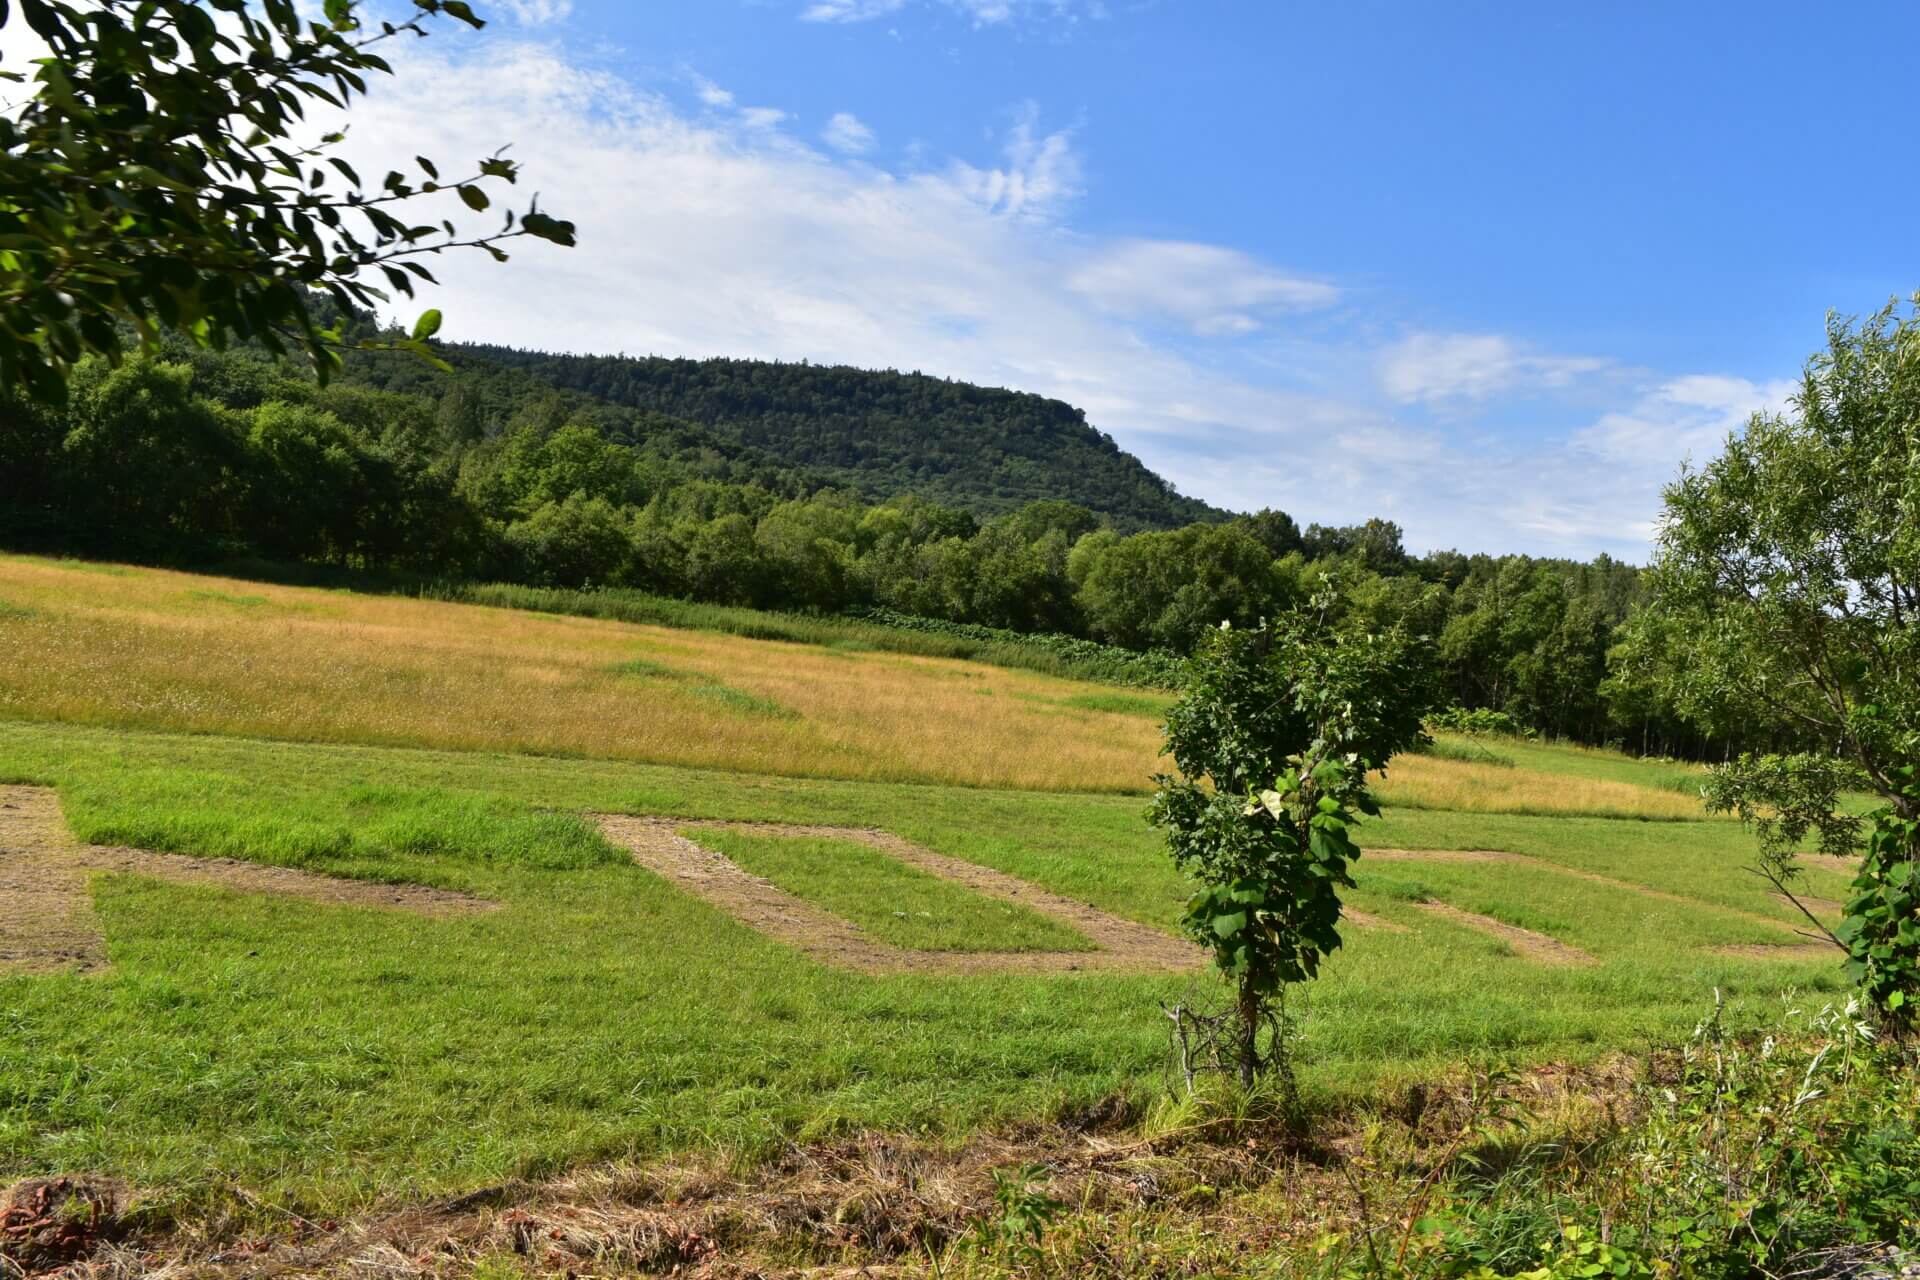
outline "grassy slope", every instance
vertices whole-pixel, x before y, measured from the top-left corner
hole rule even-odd
[[[0,716],[286,738],[587,755],[832,777],[1071,789],[1144,789],[1158,736],[1151,717],[1070,703],[1074,697],[1115,693],[1099,686],[952,660],[840,649],[440,602],[270,585],[165,571],[0,557],[0,653],[32,654],[32,661],[0,662]]]
[[[1184,980],[1098,975],[969,978],[861,977],[814,966],[624,861],[573,815],[589,809],[877,826],[1138,919],[1171,926],[1184,890],[1129,797],[720,774],[634,763],[165,734],[0,721],[0,779],[57,784],[76,832],[91,840],[283,862],[342,874],[422,881],[499,897],[508,909],[483,918],[433,922],[114,877],[95,885],[115,967],[96,977],[0,978],[0,1170],[99,1167],[201,1193],[228,1176],[309,1207],[341,1207],[375,1195],[450,1190],[581,1159],[866,1125],[948,1131],[1158,1086],[1162,1037],[1152,1003],[1183,991]],[[1684,1032],[1714,986],[1753,1011],[1786,987],[1837,986],[1825,966],[1718,956],[1705,944],[1767,939],[1763,927],[1525,868],[1363,863],[1357,905],[1415,928],[1414,933],[1357,932],[1309,996],[1309,1087],[1346,1091],[1469,1056],[1574,1057]],[[1737,864],[1746,844],[1735,825],[1465,814],[1398,808],[1364,833],[1370,845],[1514,848],[1786,920]],[[1563,936],[1601,958],[1593,969],[1538,969],[1482,936],[1428,918],[1404,901],[1420,891]]]
[[[33,654],[32,660],[0,664],[0,715],[126,727],[607,757],[810,776],[1141,793],[1149,786],[1166,698],[973,663],[438,602],[244,582],[208,576],[0,555],[0,650]],[[1397,761],[1381,792],[1390,803],[1444,810],[1699,819],[1698,799],[1671,786],[1671,773],[1605,754],[1503,744],[1501,753],[1525,754],[1528,768],[1416,755]]]

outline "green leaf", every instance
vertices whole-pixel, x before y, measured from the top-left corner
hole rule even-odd
[[[529,212],[520,219],[522,228],[528,235],[567,247],[575,246],[575,227],[572,222],[555,219],[537,212]]]
[[[476,186],[470,185],[460,185],[456,189],[461,200],[471,209],[477,212],[484,211],[490,207],[491,202],[488,196]]]
[[[412,329],[412,337],[416,340],[423,340],[433,337],[440,329],[442,322],[442,312],[437,309],[429,309],[421,314]]]

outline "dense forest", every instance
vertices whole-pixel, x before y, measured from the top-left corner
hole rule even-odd
[[[912,495],[983,514],[1002,514],[1065,493],[1123,532],[1224,519],[1227,513],[1180,494],[1107,436],[1088,425],[1082,411],[1058,400],[911,373],[733,359],[700,360],[559,355],[494,346],[451,345],[446,353],[466,378],[511,370],[527,376],[503,381],[582,393],[598,402],[679,420],[723,450],[760,449],[871,502]],[[438,395],[446,379],[415,360],[364,364],[361,376],[382,389]]]
[[[1413,557],[1389,521],[1304,529],[1278,510],[1231,517],[1178,496],[1064,405],[922,377],[734,361],[605,361],[459,349],[450,374],[397,354],[358,354],[329,386],[253,350],[209,352],[180,347],[155,360],[80,365],[63,409],[0,397],[0,541],[9,546],[213,564],[249,559],[331,565],[411,578],[630,588],[715,603],[832,613],[874,607],[923,617],[1183,653],[1207,626],[1250,623],[1309,596],[1327,575],[1339,575],[1352,626],[1402,622],[1436,639],[1455,701],[1544,734],[1696,756],[1747,744],[1738,725],[1703,733],[1678,713],[1661,647],[1634,618],[1645,591],[1638,570],[1603,556],[1590,563],[1439,552]],[[1058,461],[1075,453],[1108,458],[1105,469]],[[1022,472],[1013,462],[1042,457],[1055,464]]]

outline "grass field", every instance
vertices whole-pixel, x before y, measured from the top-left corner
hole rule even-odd
[[[103,1169],[193,1202],[235,1184],[308,1214],[467,1188],[599,1159],[878,1127],[942,1135],[1160,1091],[1164,1036],[1156,1003],[1185,993],[1195,978],[1118,972],[867,976],[810,961],[636,865],[587,819],[598,812],[879,829],[1126,918],[1171,930],[1186,891],[1141,815],[1164,698],[964,664],[491,610],[3,557],[0,569],[0,782],[52,787],[80,839],[462,891],[504,904],[493,912],[438,919],[108,874],[91,888],[111,967],[93,974],[0,975],[0,1171]],[[1386,814],[1360,832],[1366,849],[1507,852],[1509,860],[1363,858],[1353,904],[1382,923],[1355,930],[1306,1000],[1305,1083],[1314,1097],[1350,1095],[1469,1059],[1585,1059],[1684,1034],[1719,988],[1737,1015],[1769,1012],[1786,989],[1839,990],[1837,966],[1791,952],[1793,915],[1741,868],[1752,846],[1737,824],[1704,818],[1675,767],[1544,745],[1498,744],[1506,760],[1411,756],[1389,773]],[[696,831],[701,844],[903,948],[991,951],[1085,946],[1060,926],[844,842]],[[1541,935],[1591,962],[1544,962],[1474,918]],[[1815,871],[1812,892],[1839,897],[1841,875]],[[728,688],[782,711],[707,693]]]
[[[806,776],[1073,791],[1146,792],[1157,768],[1158,720],[1171,695],[1125,691],[952,659],[907,656],[422,600],[270,585],[157,570],[0,555],[0,645],[33,659],[0,665],[0,715],[118,727],[599,757]],[[1602,753],[1501,744],[1519,767],[1428,755],[1402,757],[1381,790],[1389,803],[1447,810],[1679,819],[1702,817],[1697,796],[1673,788],[1671,772]]]

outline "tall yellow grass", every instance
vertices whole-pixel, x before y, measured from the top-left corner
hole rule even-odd
[[[455,604],[267,585],[145,569],[109,572],[70,563],[0,556],[0,618],[0,714],[39,719],[289,738],[566,753],[792,775],[1050,789],[1142,790],[1154,766],[1158,730],[1148,718],[1064,707],[1061,700],[1099,687],[957,661],[868,653]],[[771,701],[795,713],[788,717],[762,715],[697,694],[701,677]],[[636,679],[613,669],[636,658],[690,675],[688,680]]]
[[[1396,758],[1374,789],[1383,803],[1468,812],[1593,816],[1650,819],[1703,819],[1709,817],[1698,798],[1681,792],[1565,773],[1458,761],[1431,756],[1405,755]]]
[[[466,605],[270,585],[161,571],[0,556],[0,714],[23,718],[311,740],[561,753],[787,775],[1061,790],[1144,791],[1158,766],[1159,731],[1152,717],[1066,705],[1100,687],[960,661],[862,652]],[[1703,816],[1697,800],[1674,791],[1553,772],[1406,755],[1395,762],[1380,788],[1386,803],[1462,811],[1668,818]],[[702,681],[735,688],[793,713],[776,717],[699,694]],[[684,679],[636,678],[615,669],[637,659],[683,675]]]

